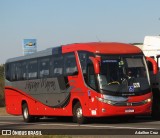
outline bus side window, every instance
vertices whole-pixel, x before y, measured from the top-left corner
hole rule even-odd
[[[17,77],[16,76],[16,64],[15,63],[11,63],[11,79],[12,81],[16,81]]]
[[[64,64],[65,62],[64,67],[64,75],[68,76],[71,75],[76,75],[78,72],[76,61],[74,53],[68,53],[70,54],[66,54],[65,56],[65,60]]]
[[[37,79],[37,60],[31,60],[30,62],[29,60],[28,73],[28,78],[31,79]]]
[[[86,82],[91,88],[96,89],[96,76],[95,75],[94,66],[91,60],[89,59],[88,58],[87,71],[87,75]]]
[[[19,80],[21,80],[22,76],[22,74],[21,63],[16,63],[16,78],[17,82]]]
[[[92,62],[89,58],[91,56],[92,56],[94,55],[90,53],[85,51],[79,51],[78,53],[81,65],[81,67],[83,74],[84,79],[86,84],[92,88],[93,89],[97,89],[96,77],[95,75],[94,66]]]
[[[62,56],[57,56],[53,57],[53,71],[52,69],[53,73],[53,77],[57,77],[58,76],[63,75],[63,64],[64,64],[63,60],[63,56],[61,55]]]
[[[87,60],[87,56],[88,58],[87,52],[77,52],[79,53],[79,57],[81,65],[81,67],[83,74],[86,74],[87,70],[86,72]]]
[[[6,78],[9,82],[11,79],[11,64],[7,63],[9,64],[6,64],[5,68],[5,72]]]
[[[21,66],[22,74],[22,80],[27,80],[27,71],[28,65],[27,67],[27,62],[25,61],[26,62],[22,62],[22,68]]]
[[[39,62],[39,71],[38,75],[39,73],[39,78],[48,77],[50,73],[49,68],[49,60],[50,62],[49,58],[42,58],[44,59],[40,59]]]

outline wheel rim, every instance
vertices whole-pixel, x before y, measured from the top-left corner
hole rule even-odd
[[[77,108],[76,114],[77,116],[77,118],[81,118],[82,116],[82,108]]]
[[[28,109],[26,107],[24,110],[24,118],[27,119],[28,117]]]

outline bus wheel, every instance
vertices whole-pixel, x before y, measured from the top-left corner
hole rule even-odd
[[[24,121],[28,123],[28,122],[32,122],[34,119],[34,117],[29,114],[29,111],[27,103],[26,103],[22,105],[22,109],[23,117]]]
[[[76,123],[82,124],[86,123],[86,119],[83,115],[82,108],[79,102],[78,102],[74,105],[73,110],[73,122],[78,122]]]

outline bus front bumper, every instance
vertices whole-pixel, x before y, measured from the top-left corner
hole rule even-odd
[[[151,114],[152,110],[152,98],[147,98],[147,99],[137,102],[118,103],[114,104],[108,103],[104,103],[104,101],[99,101],[98,104],[99,106],[98,107],[93,109],[94,108],[90,109],[90,115],[94,117],[94,116],[97,117],[114,116],[118,116],[135,115],[144,115]]]

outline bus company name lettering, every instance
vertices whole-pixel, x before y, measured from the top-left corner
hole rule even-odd
[[[41,88],[45,88],[48,92],[50,89],[55,90],[56,90],[56,86],[55,81],[46,79],[39,79],[41,80],[36,81],[38,80],[35,81],[31,80],[33,81],[29,80],[27,81],[25,87],[26,90],[27,88],[30,92],[32,90],[37,91],[37,89]]]

